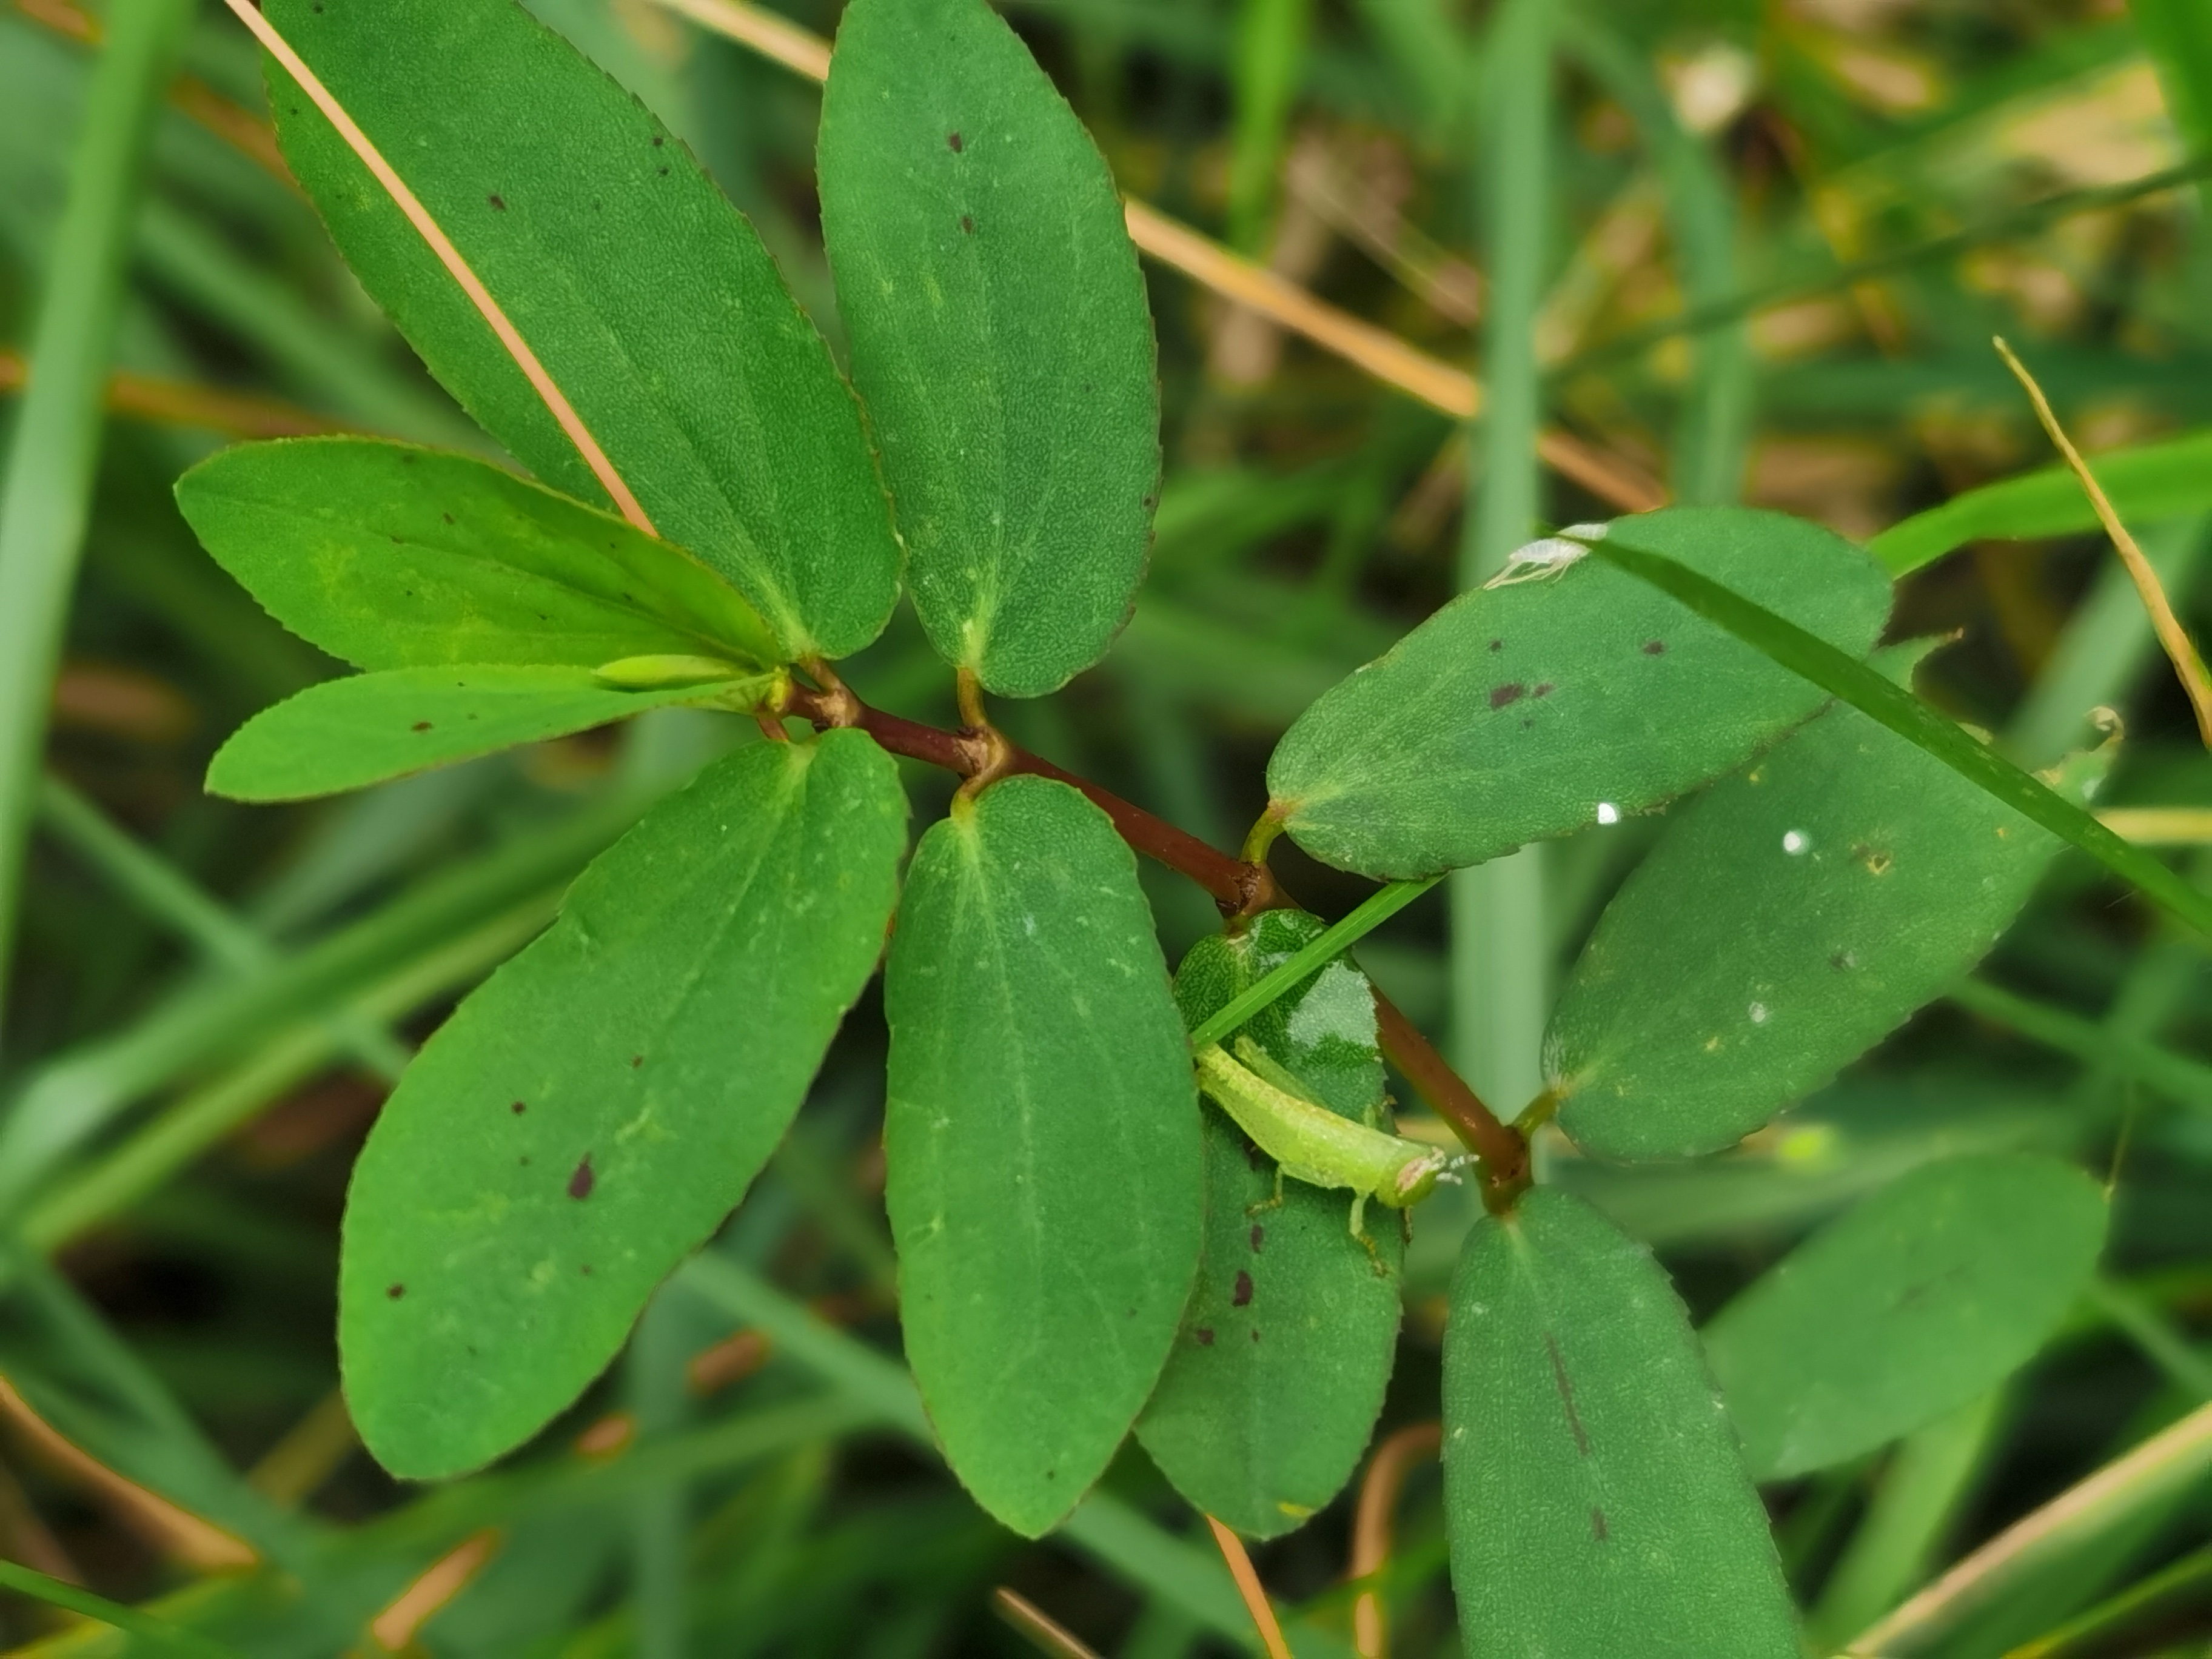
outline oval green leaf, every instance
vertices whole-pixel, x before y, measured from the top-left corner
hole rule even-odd
[[[1218,1107],[1205,1106],[1206,1237],[1194,1290],[1173,1352],[1136,1430],[1140,1443],[1176,1489],[1194,1506],[1250,1537],[1269,1538],[1291,1530],[1331,1500],[1350,1477],[1370,1437],[1393,1366],[1400,1316],[1403,1233],[1399,1214],[1370,1206],[1366,1219],[1374,1255],[1348,1232],[1348,1194],[1285,1181],[1278,1206],[1274,1169]],[[1349,1119],[1376,1125],[1383,1110],[1383,1076],[1371,987],[1364,973],[1340,957],[1269,1005],[1242,1029],[1307,1095]],[[1326,931],[1320,920],[1300,911],[1264,912],[1242,936],[1203,938],[1183,959],[1174,988],[1185,1019],[1194,1025]]]
[[[1683,1158],[1729,1146],[1856,1059],[1970,969],[2015,916],[2063,842],[1943,763],[1853,708],[1838,706],[1686,811],[1611,902],[1567,981],[1546,1037],[1547,1079],[1564,1097],[1559,1124],[1587,1151],[1620,1158]],[[2076,799],[2111,759],[2104,751],[2070,761],[2059,778]]]
[[[1992,1154],[1936,1162],[1911,1171],[1818,1232],[1731,1301],[1705,1328],[1705,1348],[1756,1478],[1782,1479],[1853,1458],[1934,1421],[1985,1393],[2032,1357],[2065,1316],[2094,1272],[2106,1233],[2106,1203],[2094,1181],[2068,1164],[2032,1154]]]
[[[257,714],[228,738],[210,762],[205,786],[213,793],[248,801],[289,800],[339,793],[529,743],[588,730],[659,707],[715,702],[738,688],[769,689],[769,678],[645,690],[619,690],[602,684],[584,668],[500,665],[385,670],[324,682]]]
[[[773,628],[787,657],[848,654],[877,635],[896,601],[899,555],[855,400],[752,229],[686,151],[641,104],[511,0],[268,0],[266,13],[405,180],[507,313],[663,535],[733,581]],[[550,485],[595,504],[608,500],[598,481],[470,301],[304,94],[272,64],[270,97],[283,150],[349,265],[448,389],[489,432]]]
[[[344,1217],[339,1339],[347,1400],[367,1445],[388,1470],[408,1478],[437,1479],[471,1469],[520,1443],[570,1402],[612,1357],[654,1285],[721,1223],[782,1136],[841,1019],[874,969],[894,900],[906,811],[894,762],[860,733],[833,732],[814,744],[757,744],[718,763],[647,816],[580,878],[554,927],[475,992],[426,1045],[387,1103],[356,1168]]]
[[[842,19],[823,104],[818,157],[823,230],[858,386],[866,399],[908,553],[908,579],[916,611],[939,652],[1006,696],[1041,696],[1098,659],[1127,616],[1145,563],[1160,468],[1156,350],[1145,290],[1115,188],[1099,151],[1021,42],[982,0],[854,0]]]
[[[1496,1655],[1635,1655],[1644,1659],[1798,1659],[1792,1607],[1765,1519],[1678,1297],[1647,1251],[1574,1196],[1538,1188],[1508,1218],[1484,1218],[1469,1235],[1453,1283],[1443,1372],[1445,1511],[1462,1643],[1469,1659]]]
[[[1379,878],[1409,878],[1482,862],[1524,843],[1652,808],[1734,768],[1813,714],[1825,695],[1679,603],[1587,556],[1550,574],[1476,590],[1453,600],[1387,654],[1328,690],[1292,726],[1270,759],[1267,778],[1274,812],[1300,846],[1326,862]],[[1823,528],[1779,514],[1736,507],[1680,507],[1637,516],[1613,527],[1744,592],[1856,655],[1871,647],[1888,613],[1888,583],[1865,553]]]
[[[672,545],[475,458],[368,439],[316,438],[235,446],[191,468],[175,486],[179,507],[210,555],[285,627],[326,652],[365,670],[463,663],[594,665],[647,654],[704,653],[763,668],[780,659],[777,645],[750,605],[724,580]]]
[[[1200,1131],[1190,1058],[1132,854],[1101,811],[1062,783],[1022,775],[964,799],[921,839],[910,871],[885,977],[890,1046],[885,1123],[887,1201],[897,1254],[905,1351],[948,1462],[981,1506],[1017,1531],[1036,1537],[1064,1519],[1105,1468],[1152,1389],[1174,1340],[1198,1263],[1204,1198]]]

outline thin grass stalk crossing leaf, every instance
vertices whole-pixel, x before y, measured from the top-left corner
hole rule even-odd
[[[2075,845],[2171,914],[2203,933],[2212,936],[2212,898],[1950,721],[1875,670],[1790,621],[1662,551],[1638,545],[1632,531],[1595,544],[1593,553],[1657,587],[1778,663],[1911,741],[2018,811]]]
[[[770,666],[780,654],[763,623],[734,588],[679,550],[615,519],[473,458],[377,441],[335,437],[240,446],[194,466],[176,484],[179,504],[210,555],[290,631],[361,669],[457,663],[595,665],[654,653],[714,654],[757,669]]]
[[[895,599],[899,555],[856,402],[753,232],[665,126],[511,0],[270,0],[266,13],[371,140],[404,160],[405,181],[468,264],[526,330],[535,352],[659,531],[732,580],[763,616],[788,657],[848,654],[876,636]],[[279,140],[349,264],[443,382],[489,431],[550,484],[586,501],[608,499],[599,478],[445,267],[308,98],[280,74],[270,82]]]
[[[1588,1150],[1608,1158],[1685,1158],[1726,1147],[1817,1087],[1959,981],[2010,926],[2064,843],[1856,709],[1835,707],[1683,811],[1609,903],[1571,972],[1547,1035],[1546,1074],[1564,1130]],[[2069,761],[2051,776],[2072,797],[2094,792],[2114,758],[2110,746]],[[1917,653],[1910,648],[1882,653],[1883,666],[1900,669]]]
[[[1369,1441],[1391,1371],[1399,1321],[1402,1229],[1395,1213],[1368,1211],[1369,1247],[1347,1232],[1346,1193],[1285,1181],[1217,1106],[1207,1105],[1206,1119],[1206,1233],[1198,1279],[1171,1357],[1136,1429],[1140,1443],[1192,1505],[1249,1537],[1266,1539],[1292,1530],[1325,1506],[1346,1484]],[[1371,984],[1352,963],[1332,955],[1298,967],[1286,994],[1246,1019],[1245,1036],[1319,1107],[1371,1128],[1384,1119],[1383,1075]],[[1187,1019],[1243,986],[1273,977],[1333,933],[1304,912],[1265,912],[1240,936],[1207,936],[1188,953],[1176,975],[1176,998]]]
[[[1572,538],[1534,543],[1484,585],[1452,600],[1389,651],[1323,695],[1290,727],[1267,763],[1271,811],[1297,844],[1325,862],[1376,877],[1408,879],[1485,861],[1520,845],[1646,811],[1734,768],[1808,717],[1823,700],[1814,688],[1663,595],[1644,592]],[[1870,649],[1888,613],[1889,586],[1867,556],[1830,532],[1769,512],[1712,507],[1670,508],[1583,530],[1599,549],[1627,536],[1757,594],[1850,653]]]
[[[1296,950],[1206,1015],[1192,1030],[1190,1042],[1194,1051],[1223,1042],[1382,924],[1434,886],[1437,878],[1393,883],[1364,899],[1351,914],[1297,946]]]

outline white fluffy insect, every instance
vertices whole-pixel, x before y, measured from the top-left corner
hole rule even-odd
[[[1484,585],[1486,590],[1555,577],[1588,554],[1590,544],[1603,538],[1609,526],[1601,523],[1584,523],[1566,526],[1558,536],[1540,538],[1511,552],[1504,568]]]

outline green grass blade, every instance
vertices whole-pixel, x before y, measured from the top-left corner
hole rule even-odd
[[[2166,866],[2134,846],[1869,665],[1674,560],[1636,549],[1616,534],[1595,545],[1593,553],[1669,594],[1698,614],[1934,755],[1998,799],[2087,854],[2177,918],[2212,936],[2212,900]]]
[[[1215,1011],[1193,1030],[1190,1041],[1194,1051],[1220,1042],[1431,888],[1441,877],[1392,883],[1370,896],[1357,908]]]
[[[88,516],[103,422],[102,395],[123,290],[125,260],[144,157],[175,47],[191,9],[187,0],[119,0],[107,22],[108,38],[83,110],[66,208],[57,234],[28,356],[33,374],[0,478],[0,986],[3,988],[24,852],[34,812],[52,686]]]
[[[165,1654],[180,1656],[184,1659],[239,1659],[238,1651],[204,1637],[11,1562],[0,1560],[0,1584],[45,1602],[105,1623]]]

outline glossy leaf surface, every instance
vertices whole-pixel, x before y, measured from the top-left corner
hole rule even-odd
[[[1392,1368],[1401,1310],[1401,1222],[1398,1214],[1371,1205],[1365,1214],[1374,1255],[1348,1233],[1349,1194],[1286,1180],[1277,1206],[1274,1167],[1211,1102],[1205,1103],[1206,1237],[1197,1282],[1172,1355],[1136,1431],[1146,1449],[1185,1499],[1249,1536],[1266,1539],[1291,1530],[1334,1498],[1351,1475],[1370,1437]],[[1306,1096],[1355,1121],[1374,1125],[1385,1108],[1372,987],[1355,965],[1340,957],[1264,1009],[1243,1030]],[[1205,937],[1185,956],[1175,991],[1186,1021],[1194,1024],[1326,931],[1320,920],[1300,911],[1264,912],[1242,937]]]
[[[1838,706],[1683,812],[1609,905],[1564,988],[1547,1037],[1547,1078],[1565,1095],[1559,1125],[1589,1151],[1616,1158],[1688,1157],[1730,1145],[1863,1054],[1978,962],[2020,910],[2063,842],[1856,709]],[[2065,788],[2075,796],[2110,763],[2107,755],[2069,762]]]
[[[2093,1273],[2106,1235],[2106,1204],[2094,1181],[2068,1164],[2031,1154],[1995,1154],[1942,1161],[1911,1171],[1821,1230],[1735,1298],[1705,1328],[1705,1347],[1756,1477],[1777,1480],[1846,1461],[1935,1420],[1985,1393],[2032,1357],[2066,1314]]]
[[[1325,861],[1376,877],[1406,878],[1481,862],[1526,842],[1650,809],[1733,768],[1814,712],[1824,694],[1668,597],[1587,555],[1556,574],[1462,594],[1380,659],[1325,693],[1288,732],[1270,761],[1267,781],[1274,809],[1300,846]],[[1855,655],[1871,647],[1887,614],[1888,585],[1871,559],[1832,533],[1800,520],[1739,507],[1667,508],[1613,526],[1755,598]]]
[[[653,1287],[722,1221],[782,1136],[839,1022],[874,969],[894,900],[906,811],[894,763],[865,736],[841,731],[812,744],[757,744],[714,764],[592,865],[568,896],[556,925],[477,990],[427,1044],[385,1107],[354,1173],[343,1236],[340,1340],[347,1399],[367,1444],[388,1469],[412,1479],[457,1474],[514,1448],[570,1402],[615,1353]]]
[[[245,445],[223,451],[185,473],[176,486],[179,506],[210,555],[289,629],[360,669],[383,669],[459,663],[595,665],[647,653],[700,653],[765,667],[780,654],[760,619],[733,587],[671,544],[474,458],[372,440],[331,437]]]
[[[735,583],[768,621],[790,656],[846,654],[875,637],[895,600],[899,556],[858,409],[821,339],[791,298],[757,237],[688,153],[642,106],[511,0],[270,0],[266,13],[398,171],[506,311],[659,530]],[[270,69],[270,102],[287,158],[319,209],[348,264],[469,413],[547,483],[579,499],[605,504],[599,483],[471,302],[337,135],[281,70]]]
[[[916,610],[939,652],[1008,696],[1039,696],[1098,659],[1127,617],[1144,567],[1160,468],[1158,383],[1152,319],[1116,189],[1095,145],[1020,41],[982,0],[857,0],[843,13],[823,106],[818,157],[823,228],[858,384],[866,399],[908,553],[908,579]]]
[[[297,799],[346,791],[528,743],[589,730],[655,708],[711,701],[723,687],[694,685],[656,690],[616,690],[599,684],[586,668],[463,664],[456,666],[395,669],[325,681],[256,714],[227,740],[210,762],[205,787],[213,793],[254,802]]]
[[[1153,1387],[1179,1324],[1199,1257],[1203,1200],[1200,1129],[1189,1055],[1132,855],[1100,810],[1058,781],[1017,775],[964,800],[923,836],[912,865],[887,969],[886,1012],[890,1030],[885,1149],[906,1354],[952,1469],[983,1507],[1014,1529],[1035,1537],[1062,1520],[1105,1468]]]
[[[1462,1640],[1467,1655],[1636,1655],[1658,1659],[1794,1659],[1800,1652],[1789,1597],[1762,1509],[1679,1298],[1646,1249],[1572,1195],[1538,1188],[1507,1218],[1484,1218],[1468,1237],[1452,1287],[1443,1377],[1446,1514]]]

